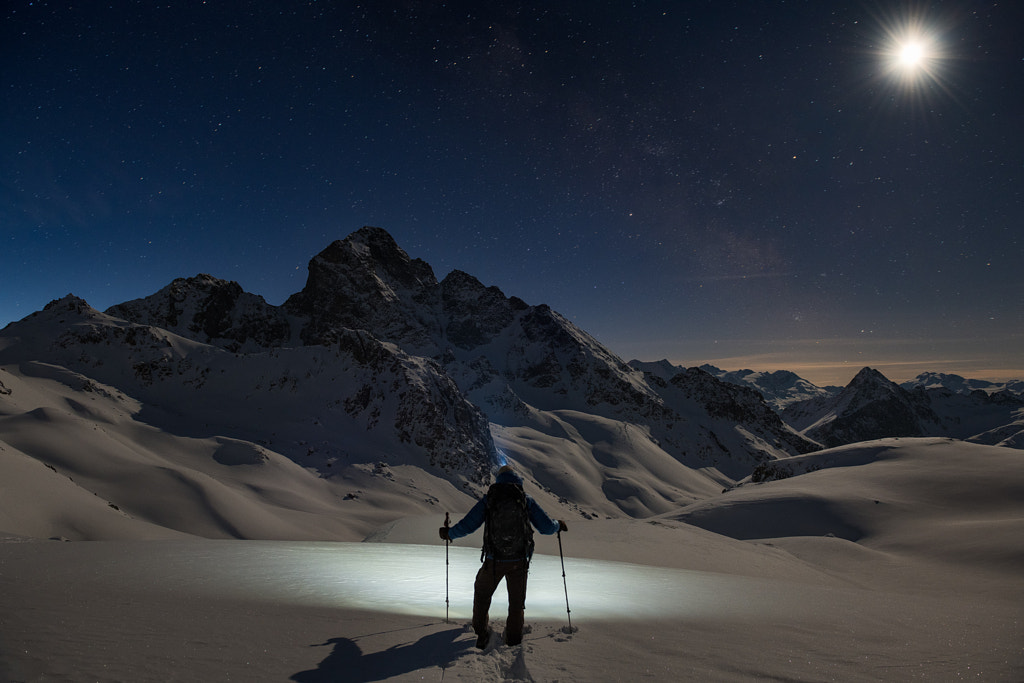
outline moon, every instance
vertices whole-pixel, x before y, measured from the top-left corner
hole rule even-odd
[[[895,39],[889,53],[891,61],[891,69],[904,79],[914,81],[933,73],[937,54],[929,38],[925,36],[910,36]]]
[[[895,24],[885,28],[886,40],[879,54],[884,60],[886,73],[901,87],[914,90],[940,80],[941,63],[945,57],[935,28],[918,20],[901,24]]]
[[[924,48],[919,42],[911,42],[903,45],[900,49],[898,57],[899,63],[905,68],[911,69],[918,68],[922,64],[926,57],[926,53]]]

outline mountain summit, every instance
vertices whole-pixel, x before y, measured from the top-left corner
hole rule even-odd
[[[492,466],[506,458],[514,460],[532,484],[566,506],[576,500],[607,501],[583,513],[649,516],[720,490],[723,484],[745,476],[760,462],[820,448],[782,422],[755,391],[729,384],[695,368],[662,376],[627,365],[599,342],[546,305],[530,305],[457,270],[439,282],[427,262],[409,256],[384,229],[367,227],[331,244],[310,261],[306,286],[278,307],[234,284],[208,275],[177,279],[151,296],[117,305],[100,314],[79,299],[60,300],[6,329],[0,363],[44,363],[64,367],[142,402],[138,418],[167,432],[190,437],[222,436],[257,443],[325,476],[363,481],[365,472],[384,473],[388,467],[414,466],[463,490],[481,486]],[[388,485],[403,491],[402,479],[392,476]]]
[[[926,398],[908,392],[874,369],[865,366],[837,396],[812,399],[794,404],[782,414],[788,423],[801,430],[806,435],[829,447],[855,442],[887,437],[910,437],[931,434],[940,428],[940,419],[931,408]]]
[[[437,296],[439,285],[431,267],[420,259],[413,259],[401,249],[389,233],[379,228],[365,227],[343,240],[335,241],[310,261],[307,283],[302,291],[290,297],[283,306],[287,312],[303,321],[300,337],[307,344],[321,344],[332,340],[333,331],[343,328],[367,330],[376,337],[405,345],[427,344],[439,331],[430,325],[432,316],[424,316],[424,307],[430,308]]]

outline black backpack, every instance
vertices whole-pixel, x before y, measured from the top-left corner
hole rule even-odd
[[[488,489],[485,518],[483,556],[489,556],[499,561],[524,560],[529,561],[534,549],[533,530],[529,517],[526,495],[520,485],[510,482],[500,482],[494,484]]]

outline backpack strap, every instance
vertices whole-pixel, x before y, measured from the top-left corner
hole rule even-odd
[[[484,533],[483,544],[481,550],[481,562],[483,563],[486,559],[487,553],[491,546],[490,531],[490,525],[491,507],[490,505],[491,495],[494,489],[494,484],[492,484],[485,495],[488,501],[487,505],[485,505]]]

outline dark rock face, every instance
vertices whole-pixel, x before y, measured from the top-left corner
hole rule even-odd
[[[450,344],[464,351],[470,351],[491,341],[514,321],[516,314],[529,308],[523,301],[514,297],[508,300],[498,287],[485,287],[477,278],[457,270],[449,274],[441,283],[442,314],[445,320],[445,337]]]
[[[689,396],[702,402],[712,416],[727,419],[743,425],[758,425],[761,431],[775,435],[786,445],[786,449],[801,454],[817,450],[816,446],[787,429],[781,417],[767,405],[760,393],[751,388],[721,381],[699,368],[689,368],[688,370],[672,379],[671,383],[682,390]]]
[[[246,347],[271,347],[286,343],[290,336],[290,325],[283,311],[266,303],[262,297],[244,292],[238,283],[219,279],[202,274],[191,278],[179,278],[152,296],[116,305],[107,310],[107,314],[141,324],[159,327],[196,340],[236,351]]]
[[[494,448],[486,416],[463,396],[457,385],[438,364],[428,359],[410,356],[362,331],[346,331],[338,336],[337,353],[350,356],[359,366],[364,383],[341,402],[345,412],[371,429],[379,428],[393,432],[401,443],[414,444],[426,451],[429,464],[444,471],[465,473],[473,481],[482,483],[489,475],[490,466],[494,461]],[[390,416],[390,424],[381,424]]]
[[[301,333],[302,341],[308,345],[329,342],[334,336],[333,331],[341,328],[364,329],[381,339],[408,346],[429,346],[431,339],[439,333],[436,322],[423,315],[422,307],[430,307],[437,294],[438,283],[430,266],[419,259],[411,259],[385,230],[366,227],[343,240],[336,241],[311,260],[306,287],[286,301],[284,307],[290,314],[305,321]]]

